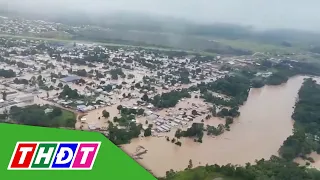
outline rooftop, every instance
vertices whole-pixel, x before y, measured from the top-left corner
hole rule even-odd
[[[70,82],[75,81],[81,79],[81,77],[77,76],[68,76],[66,77],[61,79],[61,81],[66,82]]]

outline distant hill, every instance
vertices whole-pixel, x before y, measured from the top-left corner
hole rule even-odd
[[[319,52],[320,46],[320,34],[289,29],[276,29],[260,31],[252,27],[221,23],[211,24],[201,24],[196,22],[192,22],[182,19],[145,14],[128,12],[106,13],[105,15],[91,14],[87,14],[83,12],[72,11],[64,12],[59,12],[49,15],[39,14],[39,12],[24,12],[4,9],[0,7],[0,15],[24,17],[31,19],[37,19],[41,18],[43,20],[57,22],[70,25],[92,25],[112,29],[116,33],[104,32],[99,32],[101,37],[105,33],[109,38],[121,39],[125,41],[130,40],[162,45],[162,46],[187,47],[194,49],[210,49],[215,48],[216,44],[205,42],[211,39],[217,39],[240,40],[250,41],[275,45],[285,47],[302,46],[306,49],[312,49],[312,52]],[[91,33],[85,32],[79,36],[85,36]],[[200,36],[203,39],[193,39]],[[189,46],[188,43],[197,43]],[[95,38],[100,38],[95,35]],[[192,39],[192,41],[186,39]]]

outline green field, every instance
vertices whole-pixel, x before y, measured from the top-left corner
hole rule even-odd
[[[284,47],[279,45],[263,43],[255,42],[248,40],[233,40],[221,39],[217,39],[217,41],[223,44],[231,46],[231,47],[245,49],[250,50],[254,52],[267,52],[286,53],[290,53],[294,52],[299,51],[299,48],[293,47]]]
[[[24,35],[16,35],[4,34],[0,34],[0,37],[7,37],[15,39],[24,39],[41,40],[51,42],[55,42],[74,43],[93,43],[99,45],[113,46],[124,47],[140,48],[153,50],[170,51],[181,51],[186,52],[191,54],[194,53],[198,53],[209,56],[215,56],[216,54],[214,53],[198,51],[185,50],[181,49],[173,48],[167,48],[152,46],[144,46],[134,45],[111,43],[105,42],[101,42],[86,40],[74,40],[69,36],[56,36],[53,38],[45,37],[41,37],[28,35],[22,36]]]
[[[54,121],[58,121],[58,124],[66,124],[68,128],[69,127],[72,127],[72,124],[75,124],[76,120],[76,117],[74,113],[66,110],[62,110],[62,114],[59,116],[53,118],[52,120]],[[72,120],[74,121],[71,121]]]
[[[9,118],[10,119],[12,119],[15,123],[20,124],[48,127],[64,127],[75,128],[76,118],[74,113],[57,107],[54,107],[47,105],[42,106],[38,105],[30,105],[28,106],[22,107],[18,107],[14,106],[10,109]],[[52,109],[52,111],[50,112],[45,112],[46,109]]]

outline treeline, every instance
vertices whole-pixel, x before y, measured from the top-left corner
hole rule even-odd
[[[116,117],[113,118],[113,121],[118,123],[121,126],[125,126],[123,127],[129,126],[129,124],[133,121],[131,120],[135,120],[135,116],[138,115],[143,115],[144,113],[144,109],[136,109],[124,107],[121,105],[120,105],[116,107],[119,111],[121,115],[121,117],[120,118]]]
[[[211,92],[203,92],[205,93],[201,94],[200,98],[202,98],[207,102],[214,103],[212,104],[218,105],[232,107],[236,107],[243,102],[241,101],[240,101],[234,98],[229,99],[225,99],[221,97],[214,96]]]
[[[120,77],[125,78],[125,75],[121,68],[116,68],[118,69],[114,69],[110,70],[110,74],[112,79],[117,80],[119,75],[120,76],[122,76]]]
[[[239,108],[240,107],[234,107],[230,109],[225,108],[221,109],[222,110],[218,112],[217,115],[219,117],[223,117],[221,118],[228,117],[238,117],[240,115]]]
[[[179,138],[184,137],[190,137],[194,138],[194,141],[202,143],[203,142],[202,139],[205,131],[206,133],[207,131],[207,135],[219,136],[220,135],[226,130],[230,130],[230,124],[234,123],[233,122],[233,118],[229,117],[226,120],[226,121],[225,125],[221,124],[220,123],[217,127],[208,125],[205,128],[203,123],[193,123],[191,127],[184,131],[180,129],[178,129],[175,133],[175,137],[179,139]]]
[[[63,88],[62,92],[59,94],[59,98],[62,98],[75,99],[79,98],[80,96],[77,90],[78,89],[72,89],[67,85],[66,84]]]
[[[188,91],[188,89],[184,89],[180,90],[174,90],[170,92],[166,93],[162,93],[161,95],[157,94],[151,101],[151,102],[155,107],[162,108],[166,108],[173,107],[183,98],[191,98],[191,96]]]
[[[217,80],[213,82],[205,83],[203,82],[189,88],[191,91],[200,90],[201,95],[200,97],[204,99],[207,102],[217,105],[232,107],[232,110],[229,114],[229,110],[225,109],[219,116],[224,117],[222,116],[227,116],[232,115],[230,116],[235,117],[239,115],[238,112],[238,107],[244,103],[247,99],[248,95],[251,85],[250,79],[246,77],[240,76],[227,76],[225,77]],[[226,98],[214,96],[212,92],[217,92],[228,96],[230,97]],[[237,111],[236,113],[233,112],[233,109]]]
[[[240,76],[227,76],[224,78],[220,78],[213,82],[205,83],[198,84],[198,87],[202,93],[209,91],[216,92],[229,96],[237,100],[240,106],[241,105],[247,100],[247,99],[251,84],[250,83],[250,79]]]
[[[305,62],[297,61],[293,61],[285,60],[279,65],[283,64],[286,69],[288,69],[288,65],[290,64],[289,68],[296,74],[309,75],[314,75],[319,76],[320,74],[320,64],[318,63]]]
[[[299,95],[299,99],[296,103],[294,112],[292,118],[295,120],[294,133],[285,140],[282,146],[279,151],[281,156],[287,159],[291,160],[297,157],[307,158],[306,156],[313,151],[315,151],[320,154],[320,142],[319,144],[320,136],[320,85],[310,78],[305,80],[298,94]],[[313,160],[309,158],[309,160]]]
[[[248,163],[244,166],[237,166],[229,164],[220,166],[216,164],[214,165],[210,165],[202,166],[192,169],[192,162],[190,159],[188,167],[185,170],[180,172],[176,172],[172,170],[166,172],[166,177],[162,178],[159,178],[159,180],[208,180],[217,179],[240,180],[320,180],[320,171],[313,169],[309,169],[303,166],[299,166],[297,163],[291,162],[281,158],[275,156],[271,156],[270,160],[266,160],[262,159],[257,161],[255,165]]]
[[[273,73],[269,76],[267,78],[257,77],[252,79],[252,87],[256,88],[260,88],[264,86],[265,85],[279,85],[287,82],[290,77],[294,75],[296,75],[291,72],[290,73],[282,71],[283,70],[277,69],[279,70]]]
[[[276,72],[272,74],[272,75],[267,78],[265,83],[268,85],[279,85],[288,81],[289,77],[292,77],[290,76],[294,74],[290,74],[290,75],[280,71],[281,72]]]
[[[278,63],[274,63],[268,60],[265,60],[261,62],[261,66],[259,68],[262,70],[267,70],[272,68],[275,72],[272,73],[272,75],[266,78],[258,78],[260,79],[255,78],[253,81],[253,87],[259,88],[265,85],[279,85],[288,81],[289,78],[295,75],[316,75],[316,76],[320,75],[320,65],[317,63],[302,62],[298,61],[284,60]]]
[[[8,115],[10,119],[17,123],[22,124],[35,126],[52,127],[69,127],[74,128],[75,126],[76,120],[74,115],[72,112],[68,112],[61,109],[57,107],[51,107],[46,105],[45,106],[35,105],[30,105],[32,106],[21,107],[13,106],[11,107]],[[47,113],[44,111],[48,108],[50,109],[52,108],[52,111]]]
[[[142,129],[142,124],[138,124],[132,121],[136,119],[136,115],[143,115],[144,113],[144,109],[136,109],[124,107],[120,105],[116,107],[118,108],[120,115],[121,113],[121,117],[114,117],[113,120],[114,123],[118,123],[121,128],[109,121],[108,132],[107,138],[115,144],[118,145],[130,143],[131,139],[139,137],[140,134]],[[150,136],[151,134],[151,128],[149,125],[149,128],[145,130],[145,136]],[[107,118],[109,117],[109,113],[107,111],[103,111],[103,116]]]
[[[193,123],[192,126],[185,131],[183,131],[179,129],[176,131],[175,136],[176,137],[179,139],[181,137],[192,137],[196,138],[193,140],[196,142],[200,142],[202,143],[203,134],[204,134],[203,132],[204,128],[204,124],[202,123]]]
[[[141,124],[137,125],[135,122],[131,122],[127,127],[123,128],[119,128],[111,122],[109,121],[108,131],[108,135],[106,135],[107,138],[116,145],[118,145],[130,143],[131,139],[139,137],[139,136],[141,132],[142,126]]]
[[[210,136],[211,135],[217,136],[220,135],[224,132],[225,128],[226,127],[222,124],[219,124],[218,127],[207,125],[207,130],[206,128],[207,134],[208,135]]]

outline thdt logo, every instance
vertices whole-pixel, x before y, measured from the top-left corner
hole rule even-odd
[[[100,142],[17,142],[15,149],[12,155],[11,160],[8,167],[8,170],[76,170],[91,170],[100,147]]]

